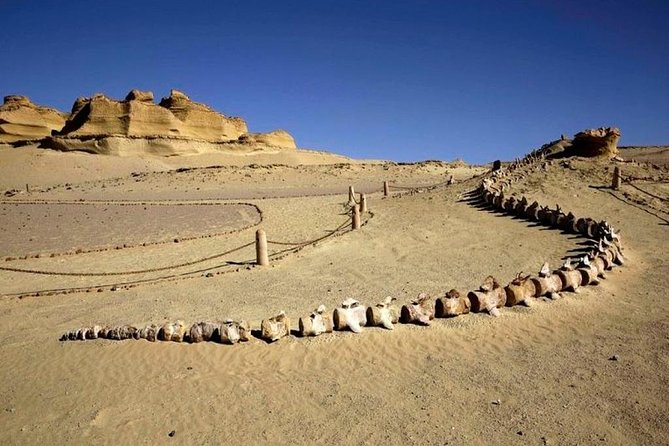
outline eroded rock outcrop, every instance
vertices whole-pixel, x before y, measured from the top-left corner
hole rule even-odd
[[[621,133],[619,128],[611,127],[606,128],[588,129],[578,133],[574,137],[570,151],[572,155],[589,157],[596,156],[604,156],[612,158],[618,154],[617,145],[620,139]]]
[[[203,104],[192,101],[183,93],[173,89],[169,97],[163,98],[159,104],[153,103],[153,93],[133,90],[121,101],[111,99],[101,94],[97,94],[90,98],[80,98],[75,101],[70,118],[62,129],[54,134],[58,136],[77,137],[104,136],[150,137],[177,137],[212,142],[222,142],[235,140],[248,131],[244,119],[233,117],[227,117]]]
[[[51,134],[52,130],[59,130],[63,127],[68,115],[52,108],[40,106],[33,103],[26,96],[11,95],[4,97],[4,104],[0,106],[0,142],[4,142],[11,143],[17,141],[25,140],[40,139]]]
[[[289,133],[281,129],[280,129],[266,133],[250,133],[239,136],[239,142],[245,144],[260,144],[273,147],[295,149],[297,148],[295,141]]]

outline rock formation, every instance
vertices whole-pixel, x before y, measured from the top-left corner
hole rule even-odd
[[[249,133],[239,136],[239,143],[260,144],[273,147],[295,149],[297,148],[295,141],[289,133],[281,129],[280,129],[266,133]]]
[[[131,90],[124,100],[118,101],[97,93],[91,98],[81,97],[74,102],[70,117],[61,129],[55,131],[41,142],[41,147],[64,151],[83,151],[91,153],[123,156],[148,154],[165,156],[230,151],[240,152],[254,150],[297,149],[295,142],[290,134],[282,129],[267,133],[248,133],[245,121],[237,117],[228,117],[203,104],[192,101],[187,95],[177,90],[172,91],[156,105],[153,93],[136,90]]]
[[[611,158],[618,154],[617,145],[621,135],[620,129],[613,127],[605,128],[587,129],[581,132],[577,133],[572,141],[572,146],[570,150],[571,155],[588,157],[599,156],[605,156]]]
[[[241,118],[229,117],[217,112],[203,104],[191,101],[184,93],[172,89],[169,97],[163,98],[159,104],[153,103],[153,93],[133,90],[121,101],[113,100],[101,94],[97,94],[90,98],[80,98],[75,101],[70,118],[62,129],[54,134],[72,137],[109,136],[148,137],[167,136],[201,140],[211,142],[221,142],[235,140],[247,132],[246,123]]]
[[[12,95],[4,97],[4,102],[0,109],[0,143],[5,142],[9,143],[22,140],[40,139],[50,135],[52,131],[61,129],[65,123],[67,115],[54,109],[37,105],[31,102],[28,97]]]

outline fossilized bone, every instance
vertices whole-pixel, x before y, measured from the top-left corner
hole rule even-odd
[[[505,305],[510,307],[515,305],[522,304],[528,306],[530,305],[530,298],[535,296],[536,290],[535,283],[531,280],[529,275],[523,276],[522,272],[519,272],[514,280],[505,287],[506,299]]]
[[[493,198],[493,207],[497,209],[501,209],[501,206],[503,202],[504,198],[504,194],[502,193],[498,194],[495,194]]]
[[[248,321],[234,321],[229,319],[220,324],[219,331],[219,342],[226,344],[234,344],[240,342],[248,342],[251,338],[251,329]]]
[[[394,297],[388,296],[382,301],[373,306],[368,307],[366,311],[367,313],[367,325],[372,326],[381,326],[387,329],[394,329],[393,324],[397,323],[399,319],[399,315],[400,311],[396,305],[392,305],[392,302],[396,300]]]
[[[268,342],[274,342],[290,334],[290,319],[286,316],[284,311],[280,311],[277,315],[270,318],[262,320],[261,325],[261,338]]]
[[[446,317],[454,317],[460,315],[469,313],[471,308],[471,302],[467,296],[454,289],[452,289],[443,296],[436,299],[435,306],[435,317],[443,318]]]
[[[507,213],[515,213],[515,208],[517,201],[516,197],[511,197],[504,201],[503,208]]]
[[[360,333],[367,322],[366,313],[366,308],[353,298],[347,298],[341,305],[341,307],[335,309],[333,313],[334,330],[343,330],[348,329],[355,333]]]
[[[538,221],[539,219],[539,215],[540,207],[539,202],[535,201],[525,209],[525,216],[526,218],[531,220]]]
[[[565,221],[567,217],[562,210],[558,203],[556,205],[556,209],[551,212],[548,218],[548,222],[551,227],[563,227]]]
[[[300,335],[304,337],[307,336],[317,336],[323,333],[331,333],[333,330],[333,324],[331,316],[325,313],[325,305],[321,305],[316,309],[307,317],[300,318],[298,322]]]
[[[561,227],[566,231],[570,233],[574,233],[575,234],[579,232],[576,226],[577,220],[571,211],[567,215],[563,224]]]
[[[571,258],[568,258],[563,265],[559,270],[555,271],[555,274],[559,276],[562,283],[561,289],[564,291],[572,291],[576,293],[579,292],[579,288],[581,285],[581,273],[575,269],[571,262]]]
[[[430,325],[430,321],[434,318],[435,311],[434,307],[434,303],[431,299],[430,296],[425,293],[420,293],[417,298],[402,306],[400,320],[403,323],[411,323],[423,325]]]
[[[527,198],[523,195],[520,200],[516,203],[516,207],[515,211],[517,215],[525,216],[526,214],[526,210],[529,204]]]
[[[211,341],[214,337],[219,329],[220,325],[214,322],[204,321],[206,322],[197,322],[192,325],[189,330],[189,338],[190,342],[195,343]]]
[[[612,262],[618,265],[624,265],[625,259],[622,253],[622,247],[615,239],[611,240],[606,236],[600,240],[606,252],[610,254],[612,258]]]
[[[606,276],[606,271],[612,263],[608,259],[606,254],[604,251],[600,251],[599,248],[596,248],[588,255],[590,264],[598,271],[598,276],[605,280]]]
[[[541,224],[545,226],[553,226],[553,222],[557,219],[556,212],[555,210],[551,210],[548,206],[542,206],[538,214],[538,218]]]
[[[559,292],[562,290],[562,282],[559,276],[551,272],[548,262],[545,262],[541,268],[538,277],[532,277],[531,279],[535,286],[535,297],[539,297],[546,296],[554,300],[560,298]]]
[[[471,311],[476,313],[484,311],[488,312],[491,316],[499,316],[500,314],[498,309],[506,304],[506,293],[493,276],[488,276],[477,291],[471,291],[468,293],[468,297],[471,303]]]
[[[484,200],[487,204],[491,205],[493,202],[495,195],[494,193],[488,190],[485,191],[483,198],[484,196]]]
[[[586,255],[580,259],[579,267],[577,269],[581,275],[581,286],[593,285],[597,285],[599,282],[599,271],[596,266],[591,264],[588,256]]]
[[[179,320],[175,322],[168,322],[160,326],[152,324],[139,328],[129,325],[103,327],[96,325],[67,332],[60,339],[61,341],[70,340],[106,339],[111,340],[145,339],[151,342],[159,341],[186,342],[219,341],[225,343],[234,343],[240,341],[248,341],[250,337],[249,323],[245,321],[235,322],[230,320],[220,324],[216,322],[197,322],[187,329],[183,321]]]
[[[186,334],[186,327],[184,321],[178,320],[173,323],[169,322],[164,324],[160,329],[158,333],[158,339],[162,341],[182,342]]]
[[[589,218],[581,218],[577,221],[576,225],[578,232],[587,237],[591,238],[595,238],[598,225],[593,219]]]

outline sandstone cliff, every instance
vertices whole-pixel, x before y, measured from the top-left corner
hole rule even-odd
[[[54,109],[37,105],[31,102],[27,97],[13,95],[4,97],[4,103],[0,107],[0,142],[5,142],[9,143],[22,140],[40,139],[51,134],[52,131],[61,129],[65,123],[67,115]]]
[[[210,142],[222,142],[235,140],[248,131],[246,124],[241,118],[229,117],[217,112],[203,104],[191,101],[186,95],[176,90],[172,90],[169,97],[163,98],[159,104],[153,103],[153,93],[133,90],[121,101],[114,100],[98,93],[90,98],[79,98],[74,103],[71,116],[61,131],[56,132],[55,135],[74,137],[109,136],[146,137],[162,136],[194,139]]]

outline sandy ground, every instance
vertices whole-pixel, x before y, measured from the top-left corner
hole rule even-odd
[[[554,302],[535,301],[532,306],[503,309],[500,319],[481,314],[436,321],[429,328],[399,325],[392,332],[367,327],[362,334],[338,333],[311,339],[287,338],[271,345],[258,340],[242,345],[152,343],[141,341],[58,342],[62,332],[87,325],[244,318],[256,325],[282,308],[295,321],[323,302],[330,309],[349,296],[371,305],[389,294],[403,302],[423,291],[435,295],[454,287],[463,291],[477,287],[488,273],[507,283],[518,271],[535,272],[545,260],[554,265],[583,249],[585,240],[479,208],[462,199],[484,169],[437,163],[402,165],[375,163],[295,165],[277,156],[254,161],[255,166],[194,169],[178,172],[168,169],[226,164],[224,160],[190,158],[180,167],[177,160],[123,159],[117,167],[114,159],[89,155],[42,153],[30,148],[23,152],[0,153],[2,187],[20,189],[30,176],[31,191],[6,197],[0,205],[0,266],[56,273],[97,273],[114,275],[70,276],[0,271],[0,382],[0,438],[4,444],[170,444],[219,444],[232,441],[259,444],[651,444],[669,443],[669,312],[665,304],[669,251],[666,169],[646,163],[618,163],[631,180],[619,192],[608,189],[613,164],[580,159],[557,162],[514,187],[514,191],[587,217],[605,218],[622,230],[628,262],[600,284]],[[269,268],[252,267],[253,245],[225,254],[252,241],[258,226],[266,230],[271,241],[303,241],[320,237],[344,223],[348,184],[369,194],[370,212],[361,231],[343,233],[274,260]],[[457,184],[432,190],[384,199],[380,191],[383,180],[404,186],[439,184],[452,173]],[[89,291],[19,298],[21,293],[82,287]],[[260,224],[255,213],[238,202],[253,204],[263,213]],[[284,245],[270,245],[270,252],[279,253]],[[36,166],[49,156],[49,168]],[[119,200],[133,200],[130,206],[120,206]]]

